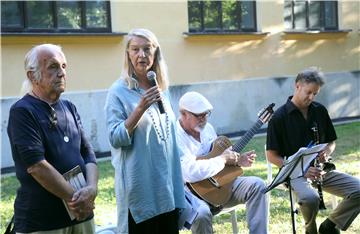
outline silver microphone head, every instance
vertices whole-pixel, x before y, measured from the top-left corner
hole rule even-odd
[[[154,71],[150,71],[148,72],[147,73],[147,78],[150,80],[156,80],[156,73]]]
[[[156,78],[156,73],[154,71],[151,71],[147,72],[147,77],[150,82],[152,86],[157,86],[158,84]]]

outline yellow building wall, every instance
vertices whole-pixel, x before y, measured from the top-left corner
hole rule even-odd
[[[325,72],[334,72],[360,70],[360,25],[360,9],[358,1],[339,1],[339,28],[353,30],[347,33],[293,34],[284,34],[283,13],[283,0],[277,1],[261,1],[257,3],[257,22],[259,31],[268,32],[268,35],[234,35],[230,36],[216,35],[194,36],[184,36],[183,32],[188,32],[187,1],[181,1],[134,1],[111,1],[111,7],[113,32],[127,32],[131,29],[137,27],[148,28],[156,34],[159,40],[169,67],[170,81],[171,85],[220,80],[237,80],[247,78],[270,77],[277,77],[293,75],[307,66],[318,66]],[[123,36],[115,36],[1,36],[1,92],[1,97],[18,96],[21,85],[25,77],[23,66],[23,59],[26,52],[34,45],[42,43],[53,43],[62,45],[68,61],[68,76],[67,91],[79,91],[107,89],[120,74],[124,53]]]

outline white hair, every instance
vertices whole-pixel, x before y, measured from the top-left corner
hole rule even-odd
[[[43,44],[35,46],[25,55],[24,64],[24,68],[26,73],[30,71],[34,72],[34,78],[39,81],[41,78],[41,71],[39,65],[39,53],[42,51],[46,50],[55,51],[61,54],[65,57],[63,52],[60,46],[52,44]],[[28,77],[26,77],[22,84],[21,93],[22,94],[29,92],[32,90],[32,84]]]
[[[145,39],[149,41],[155,49],[155,53],[154,62],[151,69],[157,74],[157,81],[159,86],[162,90],[166,90],[169,85],[168,79],[167,66],[163,56],[161,50],[159,43],[155,35],[151,31],[147,29],[138,28],[136,29],[132,29],[128,34],[125,43],[125,56],[123,69],[121,77],[127,81],[129,85],[129,87],[133,87],[133,82],[131,78],[134,72],[134,69],[131,63],[128,53],[129,46],[131,41],[135,37],[140,37]]]

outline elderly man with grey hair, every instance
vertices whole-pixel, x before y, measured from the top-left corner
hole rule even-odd
[[[230,149],[225,150],[221,155],[207,159],[201,158],[211,150],[212,143],[218,137],[213,127],[207,120],[213,108],[209,101],[202,95],[196,92],[187,92],[180,98],[179,103],[180,116],[177,122],[177,133],[178,143],[184,154],[181,158],[181,163],[183,178],[186,183],[194,183],[211,177],[217,174],[224,169],[225,165],[232,165],[246,167],[251,166],[255,159],[256,155],[254,151],[250,151],[240,155]],[[229,201],[223,207],[231,207],[240,204],[246,203],[248,229],[250,234],[264,234],[268,233],[268,213],[267,198],[262,192],[266,186],[263,180],[257,177],[251,176],[238,176],[232,184],[232,194]],[[213,233],[212,222],[214,207],[193,194],[191,194],[189,188],[186,188],[188,198],[199,213],[191,227],[192,233],[201,234],[209,234]]]
[[[20,184],[16,197],[14,207],[14,225],[16,233],[51,233],[55,234],[70,233],[94,233],[95,229],[93,218],[94,201],[97,194],[98,175],[95,154],[89,142],[85,137],[80,118],[75,106],[68,100],[60,99],[60,95],[65,91],[66,81],[66,69],[67,65],[65,56],[60,47],[52,44],[42,44],[32,48],[25,56],[25,68],[29,92],[14,104],[10,110],[8,131],[17,178]],[[64,178],[63,174],[70,171],[77,181],[83,179],[80,175],[84,175],[82,186],[74,187]]]

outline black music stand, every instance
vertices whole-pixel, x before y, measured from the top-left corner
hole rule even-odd
[[[296,211],[294,211],[293,203],[293,199],[291,191],[291,180],[297,178],[304,176],[307,170],[310,166],[311,161],[316,158],[319,152],[323,150],[327,144],[320,144],[314,146],[310,148],[300,148],[296,153],[289,157],[285,161],[283,166],[279,170],[279,171],[271,183],[267,187],[263,192],[265,193],[273,189],[279,185],[285,182],[287,183],[290,195],[291,210],[292,228],[294,234],[296,233],[295,226],[295,215]]]

